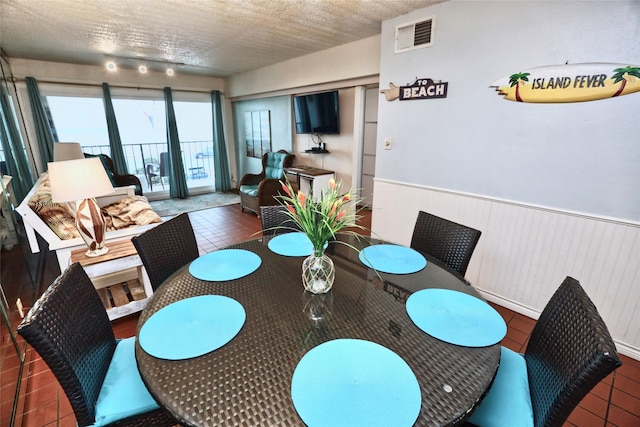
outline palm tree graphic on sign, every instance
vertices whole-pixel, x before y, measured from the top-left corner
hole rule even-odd
[[[628,80],[633,82],[634,78],[640,78],[640,67],[626,66],[628,67],[614,69],[614,73],[611,78],[614,79],[614,83],[622,82],[620,87],[612,97],[619,96],[623,91],[625,87]]]
[[[515,97],[517,102],[523,102],[522,98],[520,96],[519,92],[520,82],[527,82],[529,81],[528,77],[531,73],[515,73],[510,76],[509,81],[511,87],[515,86]]]

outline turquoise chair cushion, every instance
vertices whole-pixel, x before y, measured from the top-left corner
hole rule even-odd
[[[526,362],[523,356],[502,346],[500,364],[494,382],[489,392],[472,415],[468,420],[476,426],[487,427],[533,427],[534,419],[529,387]]]
[[[241,185],[239,191],[250,196],[257,197],[258,191],[258,185]]]
[[[96,419],[94,426],[103,426],[124,418],[153,410],[159,407],[144,385],[137,367],[134,352],[135,336],[118,342],[96,404]]]
[[[278,179],[282,178],[284,171],[284,162],[287,154],[283,153],[273,152],[268,152],[267,155],[265,170],[265,177],[268,178]]]

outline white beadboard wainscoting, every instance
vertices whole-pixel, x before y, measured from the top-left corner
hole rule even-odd
[[[603,218],[501,200],[375,178],[372,220],[372,236],[408,247],[418,211],[422,210],[480,230],[482,234],[466,273],[466,278],[480,290],[487,299],[520,313],[536,319],[554,292],[567,275],[580,281],[606,323],[620,353],[640,361],[640,224],[608,218]]]

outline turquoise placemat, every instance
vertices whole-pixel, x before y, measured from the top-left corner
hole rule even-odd
[[[381,244],[365,247],[359,254],[359,258],[363,264],[378,271],[393,274],[407,274],[416,272],[421,270],[426,266],[427,262],[424,256],[414,249],[402,246],[390,244]]]
[[[246,312],[240,303],[229,297],[218,295],[206,295],[184,299],[171,304],[161,309],[150,317],[141,328],[139,336],[139,342],[143,350],[154,357],[172,360],[178,360],[196,357],[208,353],[221,347],[234,338],[241,329],[246,319]]]
[[[297,256],[310,256],[313,252],[313,246],[307,235],[302,232],[291,232],[278,235],[269,240],[268,244],[268,248],[272,251],[280,255],[296,257]]]
[[[223,249],[206,254],[199,257],[192,262],[189,267],[190,274],[199,279],[210,281],[225,281],[237,279],[245,276],[257,270],[261,263],[261,258],[253,252],[241,249]]]
[[[425,289],[412,294],[406,301],[406,311],[413,322],[422,330],[428,334],[445,342],[468,347],[481,347],[493,345],[501,341],[506,334],[507,328],[504,319],[494,308],[480,299],[464,293],[445,289]]]
[[[421,403],[421,391],[414,373],[404,360],[394,352],[378,344],[368,341],[353,339],[339,339],[326,342],[314,348],[304,355],[295,369],[292,379],[291,393],[294,406],[304,423],[309,426],[351,426],[373,426],[393,427],[412,426],[420,413]]]

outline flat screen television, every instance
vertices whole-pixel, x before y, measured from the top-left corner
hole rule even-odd
[[[304,95],[294,96],[294,109],[297,134],[339,134],[339,114],[338,91],[333,91]]]

